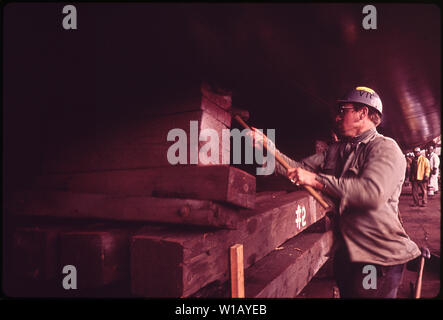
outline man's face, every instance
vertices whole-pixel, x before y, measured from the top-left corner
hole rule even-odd
[[[415,151],[414,153],[416,158],[417,156],[417,159],[420,155],[421,154],[420,151]]]
[[[336,127],[341,136],[348,137],[352,137],[356,136],[361,125],[360,118],[360,112],[356,112],[352,103],[346,103],[339,106],[335,120]]]

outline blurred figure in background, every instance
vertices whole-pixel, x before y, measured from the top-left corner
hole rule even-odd
[[[405,175],[405,185],[408,186],[410,182],[410,174],[411,166],[414,154],[412,153],[407,153],[406,155],[405,153],[406,163],[407,163]]]
[[[428,157],[430,165],[430,172],[429,191],[429,195],[433,197],[434,193],[439,193],[438,178],[440,161],[439,156],[434,152],[434,148],[435,147],[431,146],[429,148],[429,152]]]
[[[430,172],[430,166],[429,162],[427,158],[421,154],[421,150],[417,146],[414,150],[415,157],[413,159],[411,165],[410,176],[410,180],[412,184],[413,204],[410,205],[414,207],[419,206],[425,207],[427,203],[427,185],[429,180]],[[420,197],[419,192],[422,192],[422,200]],[[422,202],[420,205],[420,200]]]

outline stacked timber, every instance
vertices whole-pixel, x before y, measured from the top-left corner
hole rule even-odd
[[[26,188],[13,192],[5,209],[15,217],[10,247],[10,261],[8,268],[15,279],[27,280],[14,282],[9,287],[13,296],[74,296],[169,297],[218,296],[212,289],[214,283],[226,286],[229,276],[229,248],[236,244],[243,244],[246,282],[246,295],[251,297],[290,296],[298,293],[325,261],[332,242],[330,232],[300,238],[308,229],[326,216],[325,210],[305,191],[256,193],[256,177],[222,162],[231,149],[221,143],[217,155],[204,163],[197,158],[185,165],[171,165],[166,156],[173,141],[168,141],[167,136],[171,129],[181,129],[189,135],[195,134],[190,126],[190,121],[198,122],[196,145],[189,141],[186,149],[199,148],[204,144],[198,135],[203,129],[210,128],[220,134],[231,125],[231,96],[214,92],[205,84],[198,93],[189,95],[190,99],[146,111],[144,115],[126,126],[120,126],[74,147],[69,147],[47,164],[48,173],[37,177]],[[75,267],[77,277],[66,285],[67,269]],[[288,281],[295,268],[301,268],[300,276]],[[306,252],[294,255],[290,248],[295,246]],[[286,290],[278,289],[279,280],[288,283]],[[309,261],[310,267],[302,269],[299,261]],[[274,261],[280,261],[279,267],[271,266]],[[32,283],[33,292],[29,291],[29,279]]]
[[[41,184],[41,188],[24,190],[13,195],[17,211],[28,215],[70,218],[103,219],[117,221],[160,222],[235,228],[239,217],[238,208],[253,208],[255,204],[255,177],[236,168],[225,165],[209,165],[210,166],[179,167],[133,170],[108,171],[87,173],[52,175],[37,179]]]
[[[255,210],[244,210],[237,229],[231,230],[221,230],[205,232],[180,232],[155,229],[149,227],[142,229],[133,236],[131,246],[131,265],[132,287],[134,295],[149,297],[189,297],[205,286],[215,281],[227,281],[229,277],[229,248],[234,245],[240,243],[244,245],[244,266],[247,268],[257,263],[278,247],[324,217],[325,212],[307,192],[298,192],[273,194],[265,193],[257,202]],[[159,257],[155,264],[148,258],[152,256]],[[331,247],[325,246],[323,254]]]
[[[251,298],[292,298],[297,296],[332,255],[332,251],[334,236],[332,230],[324,226],[323,221],[319,221],[317,224],[300,233],[276,248],[259,261],[248,268],[244,272],[244,284],[245,296]],[[191,296],[197,298],[226,298],[230,297],[229,282],[217,280],[203,287]]]
[[[223,160],[223,155],[229,159],[229,144],[222,145],[222,131],[231,127],[231,112],[232,100],[230,95],[222,95],[212,92],[207,85],[202,85],[199,91],[192,91],[185,95],[181,94],[174,98],[165,99],[161,102],[144,110],[125,113],[124,109],[119,120],[98,120],[95,130],[86,137],[78,136],[77,141],[61,146],[59,152],[52,154],[45,164],[45,169],[49,172],[57,173],[88,172],[110,170],[123,170],[171,166],[167,156],[169,148],[173,145],[175,141],[167,141],[168,133],[174,129],[183,130],[186,136],[187,164],[221,164]],[[214,129],[220,138],[218,142],[218,154],[203,162],[200,158],[195,156],[206,143],[204,138],[200,136],[204,129]]]

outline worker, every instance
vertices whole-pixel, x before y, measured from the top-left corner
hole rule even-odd
[[[395,141],[378,133],[376,127],[380,124],[383,110],[381,99],[375,91],[366,87],[356,87],[350,91],[343,100],[338,100],[335,112],[335,124],[339,139],[324,152],[313,155],[299,162],[292,160],[278,150],[275,151],[291,164],[292,168],[287,170],[277,162],[275,171],[286,176],[295,184],[309,186],[322,191],[329,195],[336,203],[339,215],[338,220],[339,237],[334,258],[334,274],[342,298],[396,298],[405,265],[409,261],[421,255],[420,249],[409,237],[405,231],[399,218],[398,202],[405,176],[406,160],[401,150]],[[369,286],[365,278],[370,269],[376,271],[376,285]],[[255,145],[259,145],[263,138],[262,132],[254,131]]]
[[[429,158],[430,167],[431,173],[430,171],[429,190],[429,195],[433,195],[438,193],[439,191],[438,181],[439,169],[440,161],[439,157],[434,151],[434,147],[430,145],[429,149],[428,160]]]
[[[409,185],[410,181],[410,171],[413,158],[414,154],[412,153],[407,153],[405,156],[407,165],[406,168],[405,176],[405,180],[404,185],[407,186]]]
[[[419,147],[415,147],[414,152],[415,156],[411,164],[410,176],[410,180],[412,184],[413,203],[410,205],[414,207],[420,206],[425,207],[427,203],[427,185],[429,180],[430,174],[430,166],[429,161],[422,153]],[[420,199],[420,192],[422,194],[422,198]],[[419,203],[421,199],[422,203]]]

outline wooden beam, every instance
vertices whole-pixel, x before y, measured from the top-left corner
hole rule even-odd
[[[56,174],[40,176],[35,179],[32,187],[84,193],[97,193],[121,196],[157,196],[220,201],[247,208],[254,208],[256,188],[255,177],[239,169],[226,165],[211,165],[207,166],[173,166],[166,168],[106,171],[68,174]]]
[[[206,83],[201,84],[201,92],[203,97],[205,97],[212,102],[222,109],[227,110],[231,108],[232,104],[232,99],[231,94],[230,92],[226,92],[222,93],[221,92],[217,92]]]
[[[304,232],[289,240],[280,247],[267,255],[252,266],[245,270],[245,294],[246,298],[295,298],[310,281],[318,271],[327,261],[330,257],[333,243],[333,231],[329,231],[322,233]],[[229,286],[228,282],[215,281],[192,295],[192,297],[201,298],[229,298]]]
[[[60,234],[60,266],[73,265],[77,271],[77,292],[74,294],[79,294],[83,290],[91,288],[97,288],[112,284],[124,280],[129,281],[129,234],[122,229],[104,230],[86,230],[65,232]]]
[[[229,128],[226,125],[219,121],[210,114],[205,111],[199,110],[201,111],[191,111],[166,115],[143,117],[131,120],[131,123],[123,127],[117,127],[114,129],[115,137],[115,142],[125,143],[127,141],[136,141],[143,144],[152,143],[160,143],[167,142],[167,137],[170,130],[178,128],[185,131],[189,140],[190,132],[190,121],[198,121],[198,128],[199,132],[205,129],[212,129],[219,133],[221,139],[221,130]]]
[[[187,159],[186,164],[191,164],[190,157],[191,152],[198,154],[201,147],[208,143],[207,141],[199,141],[199,136],[194,137],[198,145],[197,149],[190,150],[190,121],[198,121],[198,134],[205,129],[214,129],[218,134],[218,153],[216,159],[204,164],[198,156],[198,165],[223,164],[223,151],[226,158],[230,158],[230,144],[222,144],[222,130],[228,127],[204,111],[196,111],[156,117],[143,117],[115,125],[115,128],[109,128],[105,131],[96,133],[93,137],[88,137],[71,144],[60,146],[58,152],[51,152],[48,159],[43,164],[46,173],[62,173],[85,172],[108,170],[136,169],[165,166],[172,167],[167,158],[168,150],[176,141],[167,141],[168,132],[173,129],[182,129],[186,133],[187,153]]]
[[[237,210],[213,201],[169,198],[162,198],[138,196],[118,196],[98,194],[77,193],[60,191],[40,190],[26,190],[15,193],[14,199],[10,202],[14,205],[8,209],[12,212],[19,215],[38,216],[47,216],[63,218],[90,219],[98,219],[122,221],[165,222],[231,228],[236,228],[242,214]]]
[[[19,227],[13,232],[12,251],[12,266],[11,270],[17,278],[27,279],[35,281],[46,281],[56,279],[60,272],[58,260],[58,238],[62,228],[58,227]]]
[[[149,229],[143,229],[132,238],[131,257],[132,264],[137,266],[136,270],[132,269],[132,293],[137,296],[154,297],[185,297],[191,295],[202,287],[214,281],[227,281],[229,276],[229,248],[236,243],[242,243],[244,247],[244,264],[245,268],[249,267],[280,245],[323,217],[325,212],[307,192],[300,191],[271,198],[265,196],[264,201],[256,203],[256,210],[241,210],[242,219],[238,221],[236,230],[223,230],[202,232],[166,231],[155,232]],[[159,286],[163,286],[169,290],[160,290]],[[173,280],[170,274],[174,274]]]
[[[212,89],[207,83],[203,83],[199,86],[194,86],[185,91],[177,92],[171,92],[171,95],[160,100],[154,101],[149,106],[143,109],[143,115],[164,115],[189,111],[204,110],[213,115],[219,112],[225,112],[229,117],[229,124],[230,122],[230,116],[229,111],[232,106],[232,92],[222,92]]]
[[[168,115],[192,111],[204,111],[228,127],[231,127],[231,114],[229,111],[232,105],[232,100],[230,95],[222,95],[214,94],[211,90],[206,87],[206,89],[202,88],[200,95],[190,93],[183,95],[175,95],[166,100],[148,108],[144,108],[142,115],[147,116],[151,116]]]
[[[283,249],[274,251],[257,263],[245,273],[246,293],[246,297],[263,298],[293,298],[297,296],[329,258],[333,242],[333,231],[329,231],[324,233],[303,233],[283,245]]]
[[[230,247],[230,259],[231,297],[234,298],[245,298],[244,279],[244,273],[243,250],[243,244],[237,244]]]

